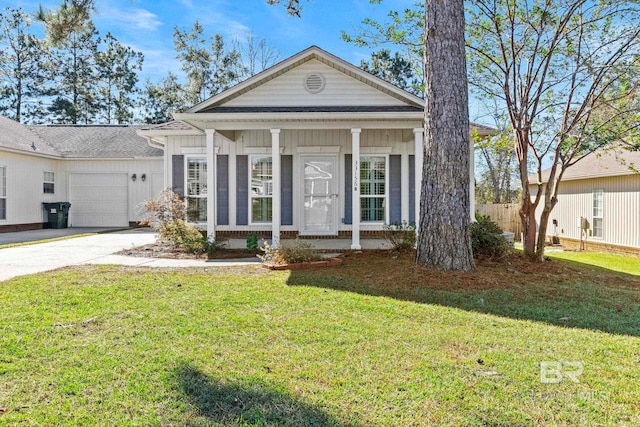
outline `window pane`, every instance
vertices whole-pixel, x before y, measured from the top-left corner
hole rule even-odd
[[[4,198],[0,198],[0,219],[4,220],[5,218],[6,220],[6,199]]]
[[[268,197],[260,197],[252,199],[252,222],[271,222],[272,218],[272,198]]]
[[[206,195],[207,190],[206,186],[207,178],[207,168],[206,159],[189,159],[187,165],[187,195],[192,196]]]
[[[603,194],[601,190],[596,190],[593,194],[593,216],[596,217],[602,217],[603,209]]]
[[[376,221],[380,222],[385,220],[385,198],[381,197],[362,197],[361,200],[361,221]]]
[[[202,197],[186,197],[187,204],[186,209],[188,222],[207,222],[207,199]]]
[[[54,194],[54,184],[49,182],[45,182],[43,185],[43,192],[46,194]]]
[[[0,167],[0,197],[6,197],[6,168],[4,167]]]
[[[272,194],[272,157],[253,157],[251,164],[251,192],[253,196],[264,196]]]
[[[43,177],[44,182],[54,182],[54,173],[52,172],[44,172],[44,177]]]
[[[594,218],[593,221],[593,237],[602,238],[603,236],[603,222],[602,218]]]
[[[386,159],[383,157],[361,157],[361,167],[360,174],[361,188],[360,190],[362,195],[386,195],[386,188],[385,181],[386,175],[385,171],[386,165]]]

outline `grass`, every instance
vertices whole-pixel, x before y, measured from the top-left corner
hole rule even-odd
[[[342,267],[294,272],[267,272],[259,267],[177,270],[134,269],[108,266],[74,268],[0,282],[0,425],[169,425],[178,426],[223,425],[361,426],[450,425],[491,426],[574,425],[640,425],[640,278],[606,269],[591,273],[593,267],[557,261],[534,267],[516,259],[509,264],[482,263],[475,274],[439,273],[414,267],[409,256],[391,257],[380,252],[350,255]],[[580,362],[584,368],[577,384],[565,377],[560,383],[549,384],[540,382],[540,362]],[[576,368],[565,365],[565,375]]]
[[[567,260],[625,273],[633,275],[640,275],[640,258],[631,256],[618,255],[609,253],[585,252],[566,251],[564,252],[551,252],[546,255],[552,258]]]

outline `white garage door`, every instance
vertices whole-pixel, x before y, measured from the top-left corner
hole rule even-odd
[[[128,194],[127,190],[128,182],[127,173],[106,173],[86,174],[74,173],[69,175],[69,200],[71,204],[69,216],[69,225],[76,227],[95,227],[128,226]]]

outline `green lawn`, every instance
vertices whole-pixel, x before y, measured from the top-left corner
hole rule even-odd
[[[81,267],[0,282],[0,425],[134,425],[183,426],[216,425],[366,426],[453,425],[477,426],[596,425],[640,425],[640,278],[604,270],[589,277],[590,267],[553,263],[557,274],[537,280],[498,264],[479,268],[476,275],[431,273],[412,267],[410,258],[362,259],[348,256],[343,267],[301,272],[269,272],[257,267],[166,271],[112,267]],[[582,372],[576,384],[567,377],[576,371],[576,365],[565,364],[561,383],[541,383],[540,362],[581,362]]]
[[[568,252],[551,252],[546,255],[554,259],[560,259],[578,262],[588,264],[594,266],[626,273],[634,275],[640,275],[640,258],[636,257],[619,255],[609,253],[587,252],[577,252],[572,251]]]

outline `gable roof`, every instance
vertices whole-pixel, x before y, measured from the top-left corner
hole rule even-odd
[[[29,129],[44,140],[48,141],[60,156],[66,158],[126,158],[149,157],[163,157],[162,150],[149,146],[144,138],[137,135],[136,131],[143,126],[136,125],[29,125]]]
[[[138,136],[137,131],[143,126],[135,125],[25,125],[5,117],[0,116],[0,150],[20,152],[25,154],[58,158],[94,158],[98,159],[115,158],[162,157],[163,151],[150,146],[145,138]]]
[[[38,135],[30,131],[25,125],[0,115],[0,147],[13,151],[24,152],[30,154],[50,156],[58,156],[57,152],[48,142],[44,140]]]
[[[371,74],[316,46],[312,46],[255,75],[231,88],[216,95],[188,109],[185,113],[204,113],[218,111],[217,108],[254,89],[268,82],[309,61],[316,60],[327,66],[351,77],[407,105],[422,108],[424,101],[420,98],[378,77]]]
[[[562,180],[567,181],[608,177],[637,174],[640,167],[640,151],[632,151],[621,149],[616,150],[600,151],[589,154],[567,169],[564,174]],[[548,178],[550,169],[546,169],[541,172],[544,181]],[[535,174],[528,177],[531,183],[537,182],[537,177]]]

